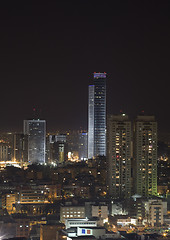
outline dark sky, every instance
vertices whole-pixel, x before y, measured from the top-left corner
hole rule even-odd
[[[101,3],[97,1],[49,1],[10,1],[6,0],[0,6],[0,107],[1,111],[0,124],[0,130],[10,130],[22,129],[23,119],[32,118],[33,114],[32,108],[36,107],[41,113],[41,117],[47,120],[47,129],[87,128],[87,105],[88,85],[92,83],[92,72],[107,72],[108,76],[107,83],[108,113],[118,114],[121,109],[132,117],[144,110],[148,114],[155,114],[161,131],[166,131],[170,133],[170,93],[169,89],[170,63],[170,1],[105,1]]]

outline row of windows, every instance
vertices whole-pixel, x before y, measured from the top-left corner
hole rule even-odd
[[[96,223],[92,222],[71,222],[70,226],[71,225],[96,225]]]
[[[66,218],[73,217],[81,217],[81,215],[63,215],[63,217],[68,217]]]

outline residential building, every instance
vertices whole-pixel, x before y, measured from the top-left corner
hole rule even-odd
[[[157,195],[157,123],[154,116],[137,116],[137,118],[135,122],[134,135],[134,166],[133,164],[134,172],[134,178],[135,192],[143,197],[149,197],[147,196]]]
[[[164,221],[163,216],[163,206],[162,201],[154,201],[150,203],[149,206],[149,219],[148,219],[150,224],[154,227],[154,226],[158,226],[156,227],[163,225]]]
[[[132,149],[131,147],[132,143],[131,122],[126,114],[119,115],[113,115],[109,116],[108,120],[107,139],[107,169],[108,177],[109,195],[114,198],[119,198],[123,199],[131,196],[131,167]]]

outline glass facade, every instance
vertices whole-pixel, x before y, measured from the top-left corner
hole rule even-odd
[[[88,106],[88,157],[89,159],[93,157],[94,155],[94,85],[90,85],[89,87],[89,91]]]
[[[37,163],[44,164],[45,162],[45,158],[46,140],[46,121],[44,120],[24,120],[24,134],[27,134],[28,136],[28,161],[32,163]]]
[[[90,85],[89,88],[89,97],[88,116],[88,158],[91,158],[97,156],[106,156],[106,73],[94,73],[94,85]]]

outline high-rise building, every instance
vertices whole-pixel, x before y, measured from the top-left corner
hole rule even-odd
[[[146,197],[157,194],[157,123],[154,116],[138,116],[135,122],[134,145],[134,178],[135,192],[140,195],[144,197]]]
[[[0,162],[12,161],[11,160],[11,148],[8,143],[2,142],[0,142]]]
[[[13,140],[12,159],[13,161],[26,162],[28,161],[28,136],[23,134],[14,134],[13,136]]]
[[[86,160],[88,159],[87,155],[88,151],[87,146],[87,140],[88,136],[87,132],[80,132],[79,135],[79,159],[82,160]]]
[[[97,156],[106,156],[106,73],[94,73],[94,80],[93,78],[94,85],[89,85],[88,106],[88,157],[89,159]]]
[[[131,122],[126,114],[119,115],[113,115],[109,116],[108,120],[107,137],[107,167],[108,177],[109,195],[115,198],[127,198],[131,196],[131,165],[132,151],[132,147],[131,149],[132,143]]]
[[[31,163],[36,163],[43,164],[45,163],[45,159],[46,141],[46,122],[45,120],[41,120],[37,119],[39,120],[24,120],[24,134],[28,135],[28,161]]]
[[[54,164],[62,164],[66,162],[67,162],[68,158],[68,152],[67,135],[65,134],[61,134],[59,135],[50,135],[49,138],[49,154],[50,162]]]

